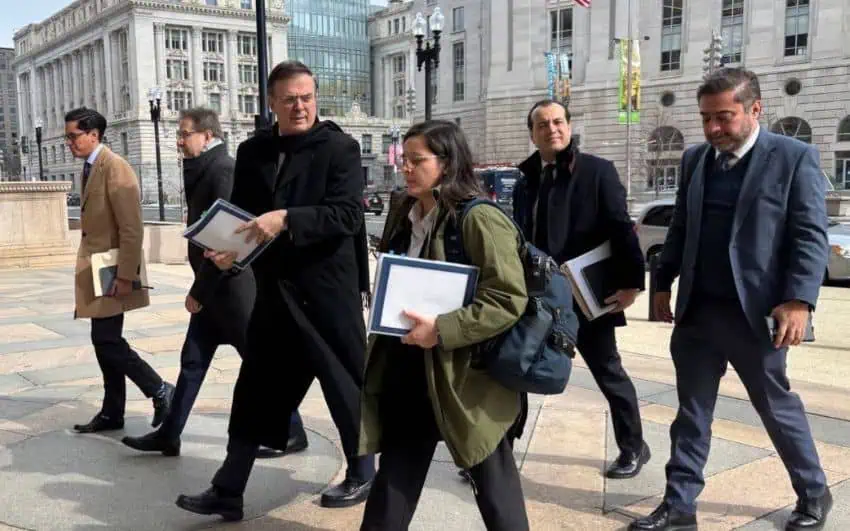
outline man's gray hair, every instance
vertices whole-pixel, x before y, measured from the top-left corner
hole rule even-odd
[[[179,116],[179,120],[188,119],[192,121],[196,131],[201,132],[210,131],[215,138],[223,139],[223,134],[218,115],[214,110],[202,107],[197,107],[180,111]]]
[[[760,85],[757,76],[751,71],[741,68],[722,68],[709,75],[698,89],[697,96],[698,102],[705,95],[715,95],[730,91],[734,91],[736,102],[743,104],[745,108],[749,107],[756,101],[761,99]]]

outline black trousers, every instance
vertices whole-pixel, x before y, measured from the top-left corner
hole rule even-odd
[[[398,350],[396,358],[388,362],[381,399],[382,447],[378,471],[366,505],[361,531],[406,531],[412,519],[438,443],[441,439],[425,384],[424,355],[419,348],[406,347]],[[491,531],[524,531],[529,529],[520,478],[512,450],[513,439],[510,430],[497,448],[486,460],[469,470],[477,503],[487,529]]]
[[[623,368],[616,342],[615,327],[608,323],[589,323],[583,320],[579,328],[577,347],[601,391],[609,403],[614,432],[619,449],[623,452],[639,453],[643,442],[642,427],[636,390],[630,378]]]
[[[123,419],[125,411],[126,393],[125,377],[130,379],[143,393],[146,397],[153,397],[160,388],[163,382],[160,376],[133,350],[122,336],[123,330],[124,315],[120,314],[112,317],[91,319],[91,337],[95,352],[104,379],[104,396],[101,414],[111,419]]]
[[[176,439],[181,436],[216,351],[220,345],[233,345],[242,358],[245,345],[244,329],[248,326],[240,326],[241,330],[237,329],[209,310],[204,310],[191,316],[186,336],[181,353],[180,370],[170,411],[159,432],[169,439]],[[296,409],[291,416],[291,426],[302,426],[302,421]]]

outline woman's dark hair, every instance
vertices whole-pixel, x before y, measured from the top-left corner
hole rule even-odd
[[[64,118],[65,123],[76,122],[79,129],[87,133],[93,130],[97,130],[99,134],[98,137],[102,141],[107,126],[107,122],[104,116],[95,110],[83,107],[69,111]]]
[[[440,191],[439,200],[447,209],[450,215],[454,216],[459,203],[472,198],[484,196],[484,191],[480,182],[473,169],[473,157],[467,141],[460,127],[453,122],[440,120],[433,120],[416,124],[409,129],[404,137],[405,141],[414,137],[423,137],[429,150],[443,162],[445,170],[440,182]]]

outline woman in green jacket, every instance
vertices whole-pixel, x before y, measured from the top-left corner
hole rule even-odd
[[[520,412],[520,395],[501,386],[477,365],[476,346],[515,325],[528,304],[523,271],[518,252],[518,234],[508,216],[492,206],[481,205],[471,208],[461,227],[466,256],[480,269],[476,294],[471,305],[447,314],[431,316],[405,312],[413,327],[405,337],[371,336],[362,399],[361,453],[381,453],[380,464],[365,510],[361,531],[404,531],[409,527],[438,442],[443,440],[458,466],[469,471],[477,503],[488,531],[525,531],[528,525],[520,479],[507,433]],[[417,124],[405,134],[403,162],[408,194],[397,201],[389,214],[380,250],[435,260],[445,260],[443,241],[445,225],[454,222],[461,203],[484,194],[474,173],[470,149],[458,125],[441,120]]]

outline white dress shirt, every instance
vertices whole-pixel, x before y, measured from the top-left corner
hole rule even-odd
[[[408,217],[412,224],[412,231],[410,245],[407,254],[408,257],[419,258],[424,245],[432,229],[437,209],[435,205],[426,215],[422,216],[422,206],[421,202],[417,202],[410,211]]]
[[[756,127],[743,145],[739,148],[728,155],[729,156],[727,164],[729,168],[733,167],[736,163],[744,157],[748,152],[752,150],[758,138],[760,127],[757,123]],[[715,157],[719,158],[721,152],[715,149]]]

